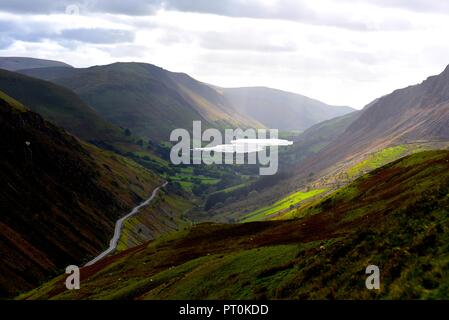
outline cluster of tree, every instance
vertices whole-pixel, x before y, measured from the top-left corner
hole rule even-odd
[[[163,159],[169,161],[170,159],[170,155],[171,147],[166,145],[149,140],[148,143],[148,149],[152,151],[157,155]]]

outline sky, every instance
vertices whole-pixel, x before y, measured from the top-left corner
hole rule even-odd
[[[107,64],[119,61],[134,61],[151,63],[172,71],[187,73],[200,81],[224,87],[265,86],[298,93],[335,105],[345,105],[360,109],[371,101],[396,89],[419,83],[428,77],[442,72],[449,63],[449,1],[435,0],[159,0],[0,0],[0,56],[23,56],[63,61],[77,67]]]

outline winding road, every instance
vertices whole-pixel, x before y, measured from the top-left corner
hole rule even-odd
[[[141,208],[148,205],[155,197],[160,188],[165,187],[169,182],[165,182],[163,185],[158,187],[154,189],[151,195],[148,199],[137,206],[129,213],[123,217],[116,221],[113,238],[110,241],[109,248],[90,261],[83,266],[89,266],[94,264],[102,259],[111,253],[116,249],[120,236],[123,226],[124,221],[130,217],[138,213]]]

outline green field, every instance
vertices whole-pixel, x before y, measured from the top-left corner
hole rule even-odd
[[[357,164],[350,168],[347,172],[348,176],[352,178],[368,172],[380,167],[401,157],[406,155],[409,150],[407,146],[403,145],[399,145],[394,147],[390,147],[379,151],[371,155],[365,160]]]
[[[195,175],[192,168],[181,168],[174,176],[170,177],[171,180],[178,182],[185,191],[191,192],[193,187],[195,183],[199,183],[209,185],[213,185],[219,182],[221,179],[209,177],[204,175]]]
[[[270,215],[289,208],[293,206],[306,199],[313,197],[322,193],[326,191],[326,189],[318,189],[305,192],[299,191],[288,196],[284,198],[269,206],[264,207],[250,213],[244,217],[243,222],[249,222],[253,221],[262,220]]]
[[[4,92],[0,91],[0,99],[2,99],[5,101],[12,107],[17,111],[22,112],[26,112],[27,110],[28,109],[21,104],[21,103],[16,100],[12,98],[6,94]]]

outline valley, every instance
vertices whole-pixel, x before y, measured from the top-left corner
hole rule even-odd
[[[448,226],[449,200],[449,153],[445,151],[429,151],[411,155],[363,176],[348,186],[317,202],[314,206],[295,211],[295,220],[256,222],[232,225],[200,224],[189,229],[169,235],[106,259],[94,268],[81,269],[84,287],[77,291],[67,291],[63,286],[63,277],[57,278],[37,289],[21,296],[21,299],[221,299],[303,299],[354,298],[359,299],[382,298],[447,298],[447,248],[444,244]],[[364,284],[364,272],[367,261],[374,262],[383,269],[383,285],[380,291],[366,291]],[[380,207],[372,199],[379,199]],[[406,278],[408,286],[402,286]],[[414,275],[420,271],[420,278]]]
[[[0,84],[2,168],[0,243],[5,262],[1,268],[0,297],[23,299],[426,299],[446,299],[449,276],[446,272],[449,201],[449,68],[417,85],[397,90],[374,101],[361,110],[328,105],[301,95],[263,87],[223,88],[198,81],[186,74],[172,72],[146,63],[117,63],[86,68],[77,68],[52,61],[0,58]],[[174,165],[169,156],[174,144],[169,133],[176,128],[190,129],[195,121],[201,121],[203,128],[232,129],[240,128],[268,129],[275,126],[282,130],[278,136],[294,142],[279,149],[279,171],[273,175],[261,176],[258,164]],[[367,291],[364,286],[364,269],[369,262],[379,265],[384,273],[381,291]],[[81,265],[81,290],[70,291],[65,289],[63,270],[69,264]]]

